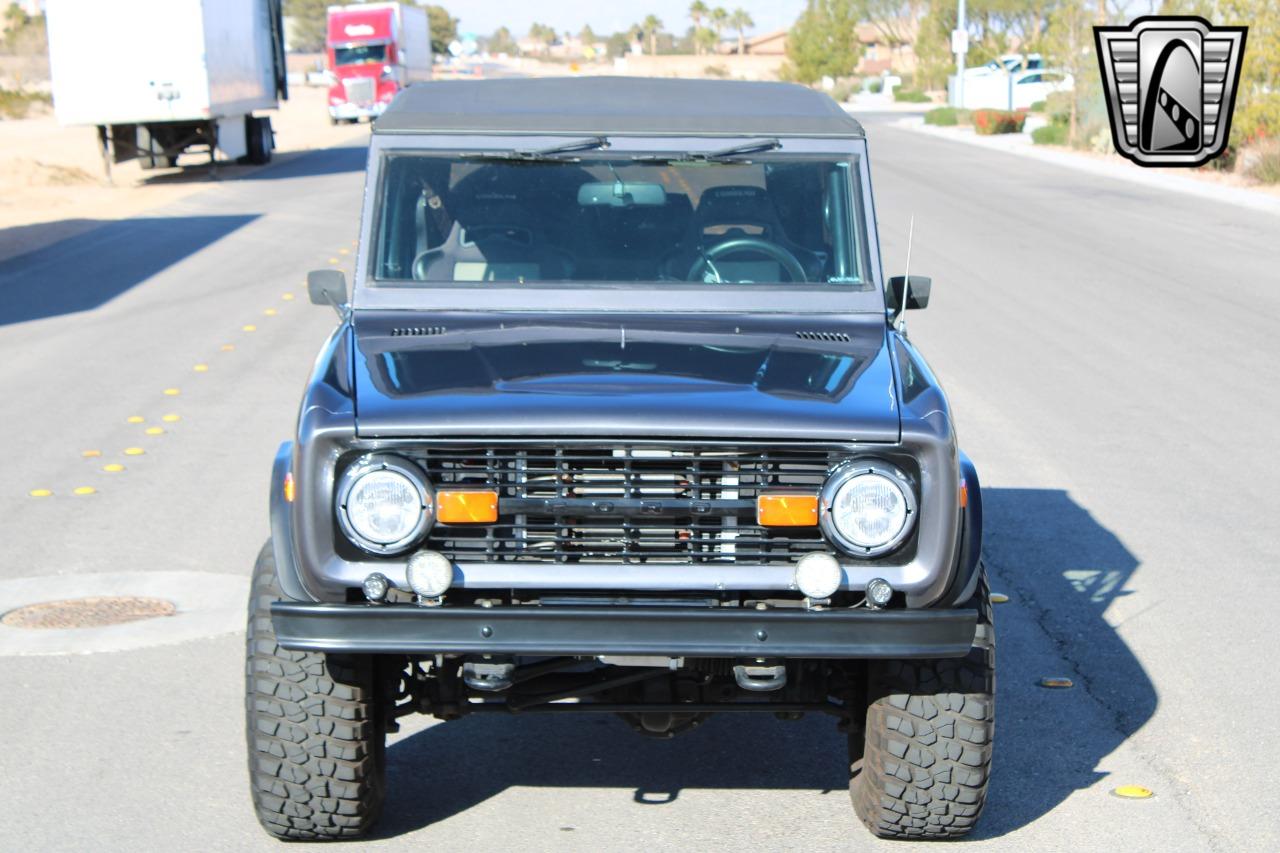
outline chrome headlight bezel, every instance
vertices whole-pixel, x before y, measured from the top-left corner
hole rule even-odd
[[[334,499],[334,508],[339,527],[347,539],[355,546],[368,553],[378,555],[391,555],[403,553],[422,540],[435,522],[435,490],[416,464],[402,457],[383,453],[371,453],[360,457],[346,467],[336,484]],[[411,483],[417,492],[421,509],[418,521],[410,533],[395,542],[383,543],[368,539],[359,533],[351,523],[347,510],[348,498],[358,482],[368,474],[384,470],[399,474]]]
[[[824,537],[843,551],[855,557],[869,558],[883,555],[893,551],[903,544],[915,528],[918,507],[913,485],[909,477],[899,468],[891,463],[877,459],[856,459],[841,464],[828,477],[820,493],[819,524]],[[833,509],[840,490],[855,479],[869,475],[875,475],[890,481],[902,494],[906,512],[902,527],[888,540],[882,544],[871,546],[860,544],[841,530],[834,517]]]

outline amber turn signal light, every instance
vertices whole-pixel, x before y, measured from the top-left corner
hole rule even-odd
[[[757,521],[762,526],[816,526],[818,522],[818,496],[810,494],[782,493],[767,493],[759,496],[757,500]]]
[[[437,511],[437,520],[442,523],[453,524],[491,523],[498,520],[498,494],[494,491],[461,491],[441,490],[436,493]]]
[[[283,485],[283,496],[286,502],[292,503],[295,500],[296,490],[294,478],[291,472],[287,472]]]

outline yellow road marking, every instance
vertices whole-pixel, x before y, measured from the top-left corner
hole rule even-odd
[[[109,463],[103,466],[103,471],[110,473],[120,472],[125,470],[125,466],[119,463]]]
[[[1112,794],[1118,797],[1129,799],[1147,799],[1153,797],[1154,793],[1151,789],[1138,785],[1133,785],[1122,785],[1112,790]]]
[[[82,496],[95,494],[96,490],[94,487],[88,486],[82,486],[74,489],[73,494]]]
[[[283,300],[289,301],[294,299],[294,294],[291,292],[287,292],[281,295]]]
[[[229,352],[235,349],[234,345],[229,343],[221,345],[221,350],[224,352]]]
[[[164,434],[165,430],[160,427],[156,426],[145,429],[145,434],[155,436]]]
[[[328,262],[332,265],[336,265],[340,263],[339,259],[337,258],[330,258]]]
[[[193,372],[207,372],[209,369],[209,365],[202,363],[200,363],[193,366]]]
[[[243,326],[242,327],[242,331],[247,332],[255,332],[257,327],[254,325],[248,324]]]
[[[180,421],[181,417],[177,414],[167,414],[162,417],[163,421],[172,423]]]
[[[53,495],[52,491],[47,489],[34,489],[29,492],[30,496],[39,498],[40,497],[49,497]]]
[[[83,450],[82,453],[82,457],[87,458],[101,457],[101,450]]]
[[[273,308],[268,308],[263,311],[263,314],[267,316],[274,316],[277,314],[277,310]]]
[[[143,423],[145,420],[145,418],[141,416],[136,415],[130,416],[126,419],[127,422],[132,424]]]
[[[181,393],[179,388],[167,388],[162,392],[167,396],[177,396]]]
[[[346,248],[342,248],[338,250],[340,255],[345,255],[349,254],[350,250]]]
[[[124,455],[131,456],[135,456],[142,455],[146,452],[143,448],[137,447],[130,447],[123,450]]]

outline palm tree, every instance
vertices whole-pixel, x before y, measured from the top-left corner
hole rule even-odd
[[[755,27],[754,22],[750,15],[743,8],[737,8],[730,14],[728,22],[730,27],[738,32],[738,54],[741,55],[745,54],[745,30]]]
[[[656,37],[663,27],[663,23],[655,14],[650,14],[642,21],[641,28],[645,37],[649,44],[649,55],[656,55]]]
[[[722,7],[715,7],[709,14],[710,25],[715,35],[715,44],[718,46],[721,41],[723,31],[727,24],[729,17],[729,13]]]
[[[697,37],[702,29],[701,25],[702,19],[709,14],[709,9],[703,0],[696,0],[689,6],[689,16],[694,25],[694,40],[696,53],[702,53],[701,40]]]

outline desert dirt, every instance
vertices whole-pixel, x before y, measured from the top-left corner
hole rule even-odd
[[[106,181],[95,127],[62,127],[48,111],[23,120],[0,120],[0,261],[46,246],[97,226],[103,221],[127,218],[211,187],[217,181],[233,180],[261,167],[243,166],[221,161],[212,174],[205,154],[190,154],[180,158],[178,168],[140,169],[136,161],[112,165],[112,184]],[[275,158],[282,161],[307,150],[361,142],[368,137],[369,125],[329,125],[323,89],[295,86],[279,110],[270,112],[277,145]]]

